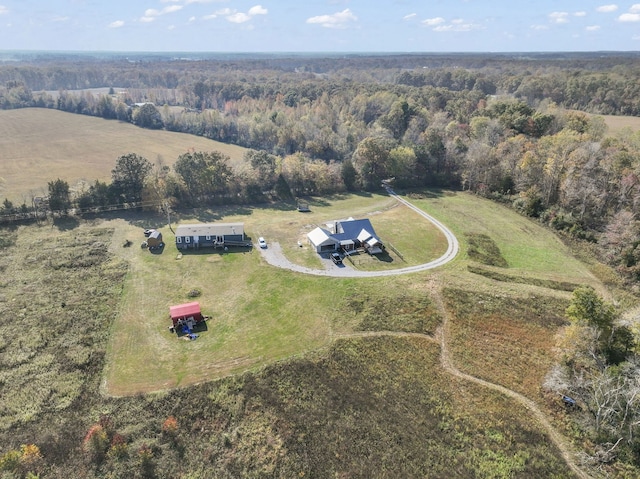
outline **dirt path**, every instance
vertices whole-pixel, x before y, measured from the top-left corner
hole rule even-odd
[[[436,304],[444,321],[435,334],[441,345],[441,364],[444,370],[454,376],[480,385],[499,392],[513,399],[536,418],[539,424],[547,433],[551,440],[558,449],[566,463],[579,478],[586,479],[591,478],[577,464],[575,460],[575,453],[564,438],[553,426],[535,402],[521,394],[505,387],[462,372],[456,368],[451,358],[447,343],[449,335],[449,316],[437,285],[432,279],[431,288]]]
[[[447,338],[449,334],[449,316],[435,280],[430,280],[429,288],[443,319],[442,325],[438,329],[435,336],[419,333],[384,331],[367,331],[333,335],[332,340],[388,336],[402,338],[416,337],[439,343],[441,348],[440,362],[443,369],[448,373],[456,377],[499,392],[509,397],[518,403],[536,419],[538,423],[547,433],[553,444],[557,447],[566,463],[578,478],[585,479],[592,478],[578,466],[575,460],[575,453],[565,439],[553,426],[535,402],[521,394],[505,387],[462,372],[456,368],[451,359],[447,343]]]

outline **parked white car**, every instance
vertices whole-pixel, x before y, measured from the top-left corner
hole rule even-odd
[[[267,244],[266,240],[262,237],[259,237],[258,242],[259,246],[264,249],[267,248]]]

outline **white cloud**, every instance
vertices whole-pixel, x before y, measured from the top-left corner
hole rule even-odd
[[[596,11],[603,13],[608,13],[615,12],[618,8],[619,7],[615,4],[611,4],[607,5],[603,5],[596,8]]]
[[[621,22],[640,22],[640,13],[626,13],[619,16],[618,19]]]
[[[437,32],[447,32],[451,31],[456,32],[466,32],[480,29],[479,25],[471,23],[464,23],[464,21],[455,21],[448,25],[440,25],[436,26],[433,30]]]
[[[64,22],[68,21],[70,17],[66,16],[54,16],[52,19],[53,22]]]
[[[144,17],[155,17],[160,15],[162,13],[156,9],[147,9],[146,11],[145,9]]]
[[[423,24],[427,26],[435,26],[441,24],[445,22],[445,19],[441,17],[436,17],[434,18],[426,19],[421,22]]]
[[[640,13],[640,4],[634,4],[629,8],[629,12],[634,13]]]
[[[451,31],[458,32],[462,32],[476,30],[482,28],[480,25],[468,22],[462,18],[452,19],[447,25],[445,19],[441,17],[436,17],[423,20],[421,23],[427,27],[432,27],[433,31],[438,32],[447,32]]]
[[[412,14],[405,15],[403,18],[403,20],[409,20],[416,17],[418,15],[415,13],[410,13]]]
[[[184,0],[184,4],[187,5],[195,3],[199,3],[203,4],[207,3],[211,3],[215,1],[220,1],[218,0]],[[179,3],[183,0],[161,0],[161,3]]]
[[[305,23],[318,24],[326,28],[346,28],[349,22],[357,21],[357,17],[348,8],[340,12],[329,15],[322,15],[308,18]]]
[[[548,16],[551,22],[559,24],[568,23],[568,18],[567,18],[569,14],[566,12],[553,12],[548,15]]]
[[[584,29],[587,31],[592,32],[600,30],[602,28],[598,25],[590,25],[592,26],[588,26]]]
[[[181,5],[173,5],[164,8],[161,13],[163,14],[176,12],[182,9],[184,7]]]
[[[584,17],[588,14],[584,11],[578,11],[573,13],[573,15],[577,17]]]
[[[248,13],[250,16],[261,15],[266,15],[269,11],[261,5],[255,5],[249,9]]]
[[[223,8],[214,12],[214,15],[218,15],[223,16],[230,15],[234,13],[235,13],[235,11],[229,8]]]
[[[8,14],[9,12],[9,11],[8,7],[4,6],[5,5],[0,5],[0,15],[3,14]]]
[[[534,30],[547,30],[550,28],[546,25],[534,24],[536,25],[531,25],[531,27],[530,28]]]
[[[155,18],[169,13],[173,13],[179,11],[184,7],[181,5],[172,5],[165,7],[161,10],[153,9],[154,8],[145,10],[143,17],[139,21],[148,23],[154,21]]]
[[[116,20],[118,21],[111,22],[108,26],[108,28],[119,28],[123,26],[124,26],[125,22],[121,20]]]
[[[250,20],[252,18],[249,15],[241,12],[238,12],[227,16],[226,18],[229,22],[236,23],[244,23]]]
[[[214,14],[205,15],[203,18],[205,20],[210,20],[214,19],[218,17],[218,15],[214,13]]]

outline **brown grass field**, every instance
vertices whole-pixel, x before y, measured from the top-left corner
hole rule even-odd
[[[229,145],[193,135],[157,130],[148,130],[126,123],[47,109],[28,108],[24,109],[0,111],[0,202],[7,198],[18,205],[25,201],[30,206],[32,197],[46,194],[48,182],[59,178],[68,182],[73,191],[97,180],[110,181],[111,173],[118,157],[130,153],[136,153],[148,159],[151,163],[171,166],[180,155],[192,149],[196,151],[219,151],[230,157],[232,165],[237,165],[242,159],[246,149],[235,145]]]
[[[635,132],[640,130],[640,117],[625,116],[603,115],[598,115],[603,118],[608,128],[608,134],[616,134],[625,130],[630,130]]]

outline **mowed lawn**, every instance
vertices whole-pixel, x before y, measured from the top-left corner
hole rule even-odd
[[[304,275],[268,265],[263,259],[258,249],[226,252],[207,250],[200,252],[179,254],[174,244],[174,237],[167,226],[160,228],[167,245],[162,254],[154,254],[138,246],[144,239],[139,221],[112,220],[110,225],[115,228],[112,250],[131,264],[118,317],[110,341],[107,381],[108,392],[117,395],[144,392],[191,384],[264,365],[279,359],[323,347],[331,341],[335,324],[344,333],[336,307],[350,293],[353,280]],[[398,245],[406,246],[405,252],[412,262],[433,260],[444,253],[446,245],[434,227],[404,206],[392,207],[395,201],[385,195],[348,195],[324,200],[314,206],[311,213],[299,213],[293,208],[259,207],[217,212],[217,221],[244,222],[246,235],[255,242],[258,236],[265,236],[269,242],[279,241],[291,261],[317,256],[305,242],[299,247],[300,231],[307,230],[312,223],[345,216],[368,217],[386,233],[395,229],[404,233],[396,236]],[[169,332],[169,305],[198,300],[204,313],[212,317],[196,341],[186,341]],[[198,222],[198,217],[181,218],[181,223]],[[402,239],[413,233],[417,241],[404,243]],[[198,298],[188,297],[192,289],[202,292]],[[122,247],[127,239],[135,244],[131,247]],[[395,267],[407,266],[407,262],[398,262]],[[378,279],[365,280],[375,286]]]
[[[219,151],[230,157],[232,166],[241,164],[246,149],[235,145],[225,144],[197,136],[160,130],[146,130],[128,123],[40,108],[0,111],[0,202],[7,198],[18,204],[25,202],[30,205],[32,196],[47,194],[48,183],[59,178],[68,182],[72,190],[78,190],[96,180],[111,182],[111,173],[119,156],[134,152],[148,159],[151,163],[171,166],[179,156],[192,149],[196,151]]]
[[[140,221],[113,220],[110,225],[115,228],[112,250],[131,264],[118,317],[114,325],[108,354],[107,393],[124,395],[188,385],[263,366],[277,360],[325,347],[338,335],[348,335],[354,323],[342,319],[349,316],[341,308],[356,291],[369,291],[379,302],[396,301],[397,289],[389,285],[389,281],[404,282],[412,278],[388,278],[348,279],[319,277],[290,272],[267,264],[257,249],[240,252],[209,252],[178,255],[171,230],[161,227],[167,246],[161,255],[142,250],[137,246],[144,239]],[[517,291],[524,295],[530,286],[492,281],[467,271],[465,232],[483,233],[493,238],[507,260],[512,274],[529,275],[579,283],[596,283],[585,266],[573,258],[561,242],[550,232],[505,207],[465,193],[449,193],[430,197],[409,199],[451,228],[461,241],[461,252],[452,265],[437,270],[437,277],[448,290],[485,291],[506,297]],[[344,195],[312,202],[312,213],[300,213],[284,204],[215,212],[216,221],[244,221],[246,234],[254,240],[264,235],[270,243],[279,242],[290,261],[305,264],[315,255],[306,243],[297,244],[304,231],[331,218],[369,217],[374,227],[386,232],[397,231],[395,240],[409,264],[438,258],[446,246],[426,223],[385,195]],[[204,314],[211,316],[207,329],[194,341],[180,340],[170,331],[169,305],[195,300],[200,302]],[[475,365],[500,378],[504,355],[513,350],[487,355],[483,344],[461,344],[479,336],[459,331],[455,320],[451,332],[462,343],[454,347],[456,351],[474,351],[486,361]],[[549,359],[548,350],[557,327],[557,322],[545,328],[543,350],[520,348],[518,361],[542,357]],[[491,348],[512,344],[521,330],[517,328],[502,328]],[[455,296],[446,302],[454,318],[462,318],[468,301],[457,302]],[[529,364],[536,378],[544,374],[550,362],[541,360],[538,364]],[[433,277],[433,271],[411,275],[417,285]],[[196,289],[202,293],[198,298],[189,298],[189,292]],[[132,248],[121,247],[127,239],[135,242]],[[179,219],[184,223],[198,221],[197,217]],[[396,267],[406,266],[406,262],[398,262]],[[552,295],[569,293],[549,291]]]
[[[537,278],[570,283],[587,283],[596,285],[597,281],[589,271],[586,265],[574,257],[569,250],[553,232],[518,214],[507,207],[471,194],[457,192],[444,192],[426,197],[405,197],[410,201],[438,219],[450,228],[456,235],[461,243],[461,254],[466,256],[465,235],[484,234],[493,240],[509,265],[505,268],[497,268],[507,274],[512,275]]]

